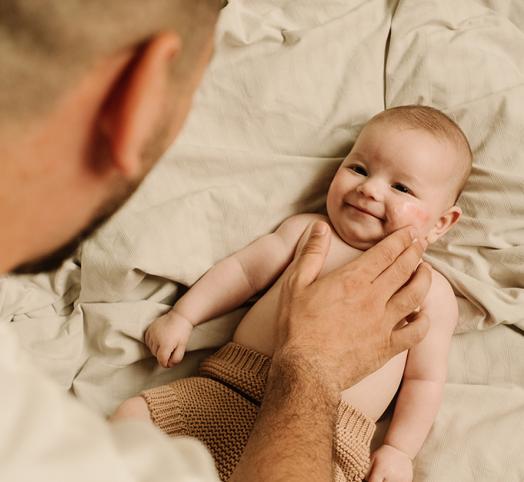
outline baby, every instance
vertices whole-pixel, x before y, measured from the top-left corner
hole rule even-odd
[[[327,215],[303,214],[287,218],[274,233],[263,237],[215,265],[176,303],[171,311],[154,321],[146,331],[145,342],[162,366],[171,367],[181,361],[194,326],[232,310],[260,291],[270,287],[242,319],[234,334],[233,341],[203,362],[199,377],[184,379],[143,393],[154,422],[170,435],[194,435],[206,444],[214,456],[222,480],[227,480],[239,459],[263,396],[265,380],[273,351],[274,326],[280,287],[280,278],[307,237],[309,228],[315,220],[323,220],[331,226],[331,245],[321,276],[343,265],[394,231],[406,225],[415,226],[419,236],[432,243],[446,233],[459,219],[462,210],[454,204],[470,173],[472,156],[468,141],[459,127],[439,110],[424,106],[403,106],[386,110],[372,118],[364,127],[351,151],[339,168],[330,186],[327,197]],[[360,480],[367,476],[368,481],[406,482],[413,479],[412,462],[424,441],[437,414],[447,373],[447,359],[450,342],[458,317],[457,303],[448,281],[433,269],[431,288],[421,308],[430,317],[430,331],[420,344],[390,360],[385,366],[342,393],[334,441],[335,480]],[[401,386],[392,420],[382,445],[370,456],[370,441],[377,422]]]

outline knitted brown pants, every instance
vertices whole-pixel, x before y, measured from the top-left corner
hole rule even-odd
[[[222,481],[227,481],[239,460],[253,426],[263,395],[271,358],[236,343],[229,343],[202,362],[200,369],[200,376],[178,380],[171,384],[146,391],[142,393],[149,407],[154,423],[166,433],[173,436],[195,436],[206,445],[213,456]],[[335,482],[361,481],[366,474],[369,464],[370,441],[375,429],[375,423],[345,402],[340,402],[334,441]]]

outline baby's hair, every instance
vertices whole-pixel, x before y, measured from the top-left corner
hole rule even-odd
[[[452,143],[462,154],[460,157],[462,161],[462,165],[458,167],[459,171],[455,201],[456,202],[466,183],[471,171],[473,158],[473,154],[468,139],[458,124],[446,114],[433,107],[422,105],[405,105],[387,109],[374,116],[369,123],[384,121],[390,121],[397,122],[409,128],[421,129],[431,133],[436,136]]]

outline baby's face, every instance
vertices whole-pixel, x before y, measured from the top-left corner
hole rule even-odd
[[[433,242],[450,228],[460,217],[460,208],[453,206],[456,181],[456,166],[459,154],[452,144],[420,129],[401,128],[383,121],[366,125],[350,153],[340,166],[330,186],[327,199],[328,215],[339,236],[348,244],[359,249],[367,249],[397,229],[409,225],[416,227],[419,236]]]

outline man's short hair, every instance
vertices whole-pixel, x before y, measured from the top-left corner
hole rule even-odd
[[[32,116],[49,108],[60,92],[67,88],[82,72],[104,55],[110,55],[132,46],[139,46],[157,33],[174,30],[182,37],[182,51],[173,68],[173,78],[180,80],[191,67],[192,60],[208,39],[223,1],[218,0],[0,0],[0,121]]]
[[[437,137],[450,142],[455,146],[460,154],[460,159],[461,163],[457,168],[458,177],[457,180],[457,190],[455,194],[455,201],[463,190],[471,171],[473,159],[473,154],[468,139],[458,124],[446,114],[439,110],[433,107],[424,105],[404,105],[387,109],[374,116],[370,121],[371,123],[383,121],[392,122],[405,127],[424,130],[431,133]]]

